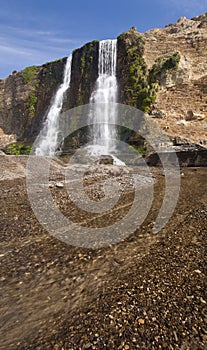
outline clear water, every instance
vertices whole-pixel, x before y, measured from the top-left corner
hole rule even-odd
[[[65,66],[63,82],[56,93],[56,94],[48,112],[46,118],[43,128],[40,133],[38,138],[36,147],[35,154],[39,156],[54,156],[56,151],[57,145],[59,143],[61,135],[59,135],[59,118],[62,108],[64,98],[64,94],[70,85],[71,75],[71,66],[72,56],[69,56]]]

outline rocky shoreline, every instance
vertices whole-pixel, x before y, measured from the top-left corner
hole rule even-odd
[[[0,182],[1,242],[1,255],[2,271],[1,280],[2,300],[0,312],[1,316],[1,341],[0,349],[29,350],[124,349],[171,349],[194,350],[203,349],[207,346],[206,249],[207,208],[206,183],[206,168],[184,168],[181,180],[180,197],[175,211],[165,228],[155,235],[151,230],[162,200],[164,188],[164,179],[162,169],[152,167],[155,191],[153,205],[147,218],[138,230],[133,235],[118,243],[104,248],[94,249],[73,247],[58,240],[48,234],[39,224],[33,213],[27,196],[24,176],[2,177]],[[54,186],[51,190],[53,197],[66,216],[72,208],[68,204],[64,188]],[[124,200],[126,204],[131,202],[132,198],[129,191]],[[61,181],[57,171],[52,180]],[[23,169],[26,158],[20,161]]]

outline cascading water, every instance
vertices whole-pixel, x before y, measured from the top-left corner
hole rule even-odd
[[[118,93],[118,86],[116,76],[117,46],[117,39],[113,40],[104,40],[99,42],[99,52],[98,75],[95,88],[90,99],[90,104],[94,104],[92,109],[93,111],[89,117],[89,122],[93,124],[92,133],[93,145],[88,146],[88,150],[92,157],[98,158],[102,155],[111,155],[115,164],[124,166],[126,164],[112,154],[116,153],[117,135],[116,129],[117,115],[117,105],[116,105]]]
[[[71,68],[72,54],[68,58],[65,66],[63,82],[56,93],[54,100],[48,112],[44,126],[38,137],[35,152],[36,155],[41,156],[54,156],[59,139],[59,116],[61,112],[64,98],[64,94],[70,85],[71,73]]]
[[[115,129],[117,110],[116,112],[116,107],[118,87],[117,83],[116,74],[117,46],[117,40],[104,40],[99,42],[99,55],[98,76],[95,88],[90,99],[90,103],[94,103],[94,112],[92,116],[90,116],[93,122],[92,134],[93,140],[94,151],[97,150],[98,151],[99,146],[104,147],[104,151],[107,155],[115,150],[116,128]]]

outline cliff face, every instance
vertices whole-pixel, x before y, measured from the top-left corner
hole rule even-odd
[[[7,78],[0,81],[0,127],[4,132],[6,134],[15,134],[18,140],[33,140],[40,130],[42,121],[45,114],[55,93],[63,78],[63,72],[66,59],[62,59],[55,62],[48,63],[40,67],[33,66],[19,72],[15,72]]]
[[[67,109],[79,106],[88,103],[92,92],[94,88],[96,80],[98,76],[98,63],[99,41],[93,41],[76,50],[73,52],[71,72],[72,72],[71,77],[70,88],[67,92],[65,98],[64,109]]]
[[[177,51],[180,55],[180,60],[175,70],[168,70],[167,74],[163,74],[159,82],[159,88],[157,94],[156,101],[153,106],[152,113],[159,123],[171,137],[184,138],[199,143],[206,143],[207,139],[207,13],[191,20],[182,17],[177,23],[167,26],[163,29],[156,29],[148,31],[144,36],[145,46],[144,57],[149,70],[152,68],[156,60],[160,57],[165,57],[170,54]]]
[[[119,84],[119,101],[126,104],[142,109],[143,98],[140,97],[144,93],[147,83],[146,75],[147,71],[147,67],[145,62],[143,58],[144,50],[144,41],[141,35],[133,28],[129,32],[121,34],[118,38],[117,43],[117,55],[118,59],[117,66],[117,77]]]
[[[207,14],[189,20],[185,18],[179,19],[177,23],[169,25],[161,29],[154,29],[144,33],[138,33],[134,27],[119,36],[117,42],[117,76],[119,87],[119,102],[134,106],[150,114],[161,126],[176,143],[188,141],[205,144],[207,139]],[[58,87],[63,79],[63,74],[66,58],[56,62],[52,62],[39,67],[29,67],[20,72],[14,73],[6,79],[0,81],[0,138],[5,137],[3,133],[16,135],[18,139],[31,143],[40,130],[44,116]],[[72,61],[72,69],[70,89],[65,93],[64,110],[88,103],[98,75],[98,41],[93,41],[74,51]],[[7,142],[11,142],[11,135]]]
[[[177,23],[169,25],[162,29],[154,29],[142,34],[136,32],[134,28],[118,37],[118,71],[117,73],[120,84],[120,102],[132,105],[152,115],[168,134],[173,139],[180,139],[198,143],[205,144],[207,140],[207,13],[191,20],[184,18],[179,19]]]

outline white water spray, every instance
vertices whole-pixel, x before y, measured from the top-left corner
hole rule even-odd
[[[70,85],[71,75],[71,66],[72,56],[69,56],[65,66],[63,82],[56,93],[54,100],[48,112],[44,126],[39,135],[35,152],[36,155],[41,156],[54,156],[59,139],[60,135],[59,134],[59,118],[62,108],[64,98],[64,94]]]
[[[99,54],[98,77],[95,89],[90,99],[90,103],[95,103],[93,115],[89,117],[92,119],[93,125],[92,135],[93,139],[93,150],[98,153],[98,149],[104,147],[104,153],[109,154],[115,151],[116,127],[115,128],[117,114],[116,107],[118,87],[117,83],[116,74],[117,48],[117,40],[104,40],[99,42]]]

